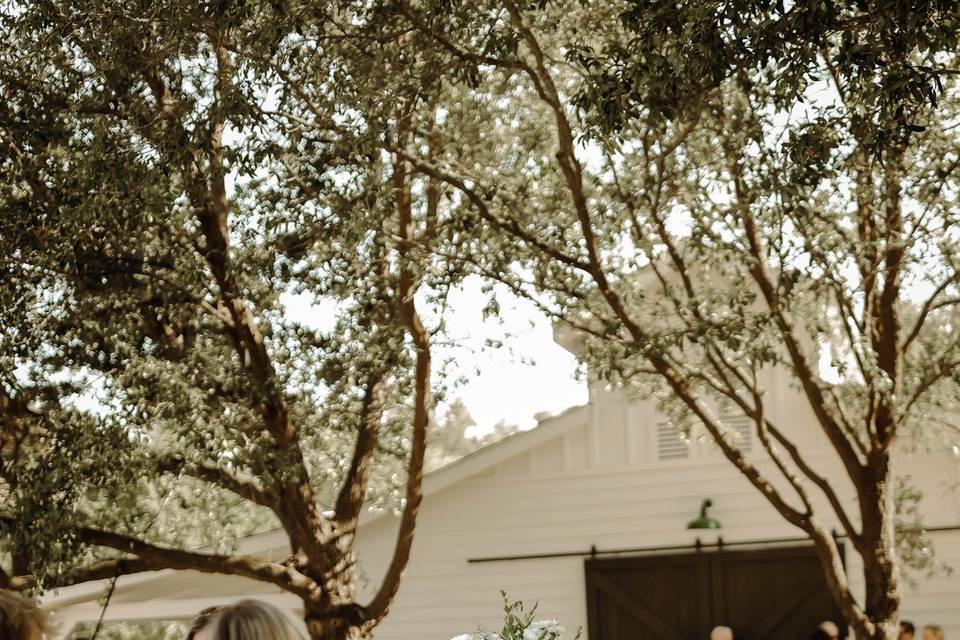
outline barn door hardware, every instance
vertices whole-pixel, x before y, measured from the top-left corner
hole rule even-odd
[[[600,556],[639,554],[669,552],[698,551],[721,547],[725,548],[745,546],[780,545],[796,545],[810,542],[808,537],[792,537],[790,538],[743,540],[742,541],[728,542],[718,538],[716,542],[707,542],[697,539],[693,544],[607,549],[599,549],[594,545],[589,550],[531,554],[507,556],[497,556],[470,558],[466,561],[472,564],[481,563],[577,557],[596,558]]]
[[[744,540],[729,542],[720,538],[714,543],[704,543],[698,539],[694,544],[606,549],[599,549],[593,544],[589,550],[541,553],[507,556],[493,556],[474,558],[468,558],[467,563],[480,563],[559,558],[580,557],[589,557],[653,553],[675,551],[695,551],[699,549],[723,546],[723,548],[771,545],[794,545],[809,544],[811,540],[807,537],[786,537],[779,538]],[[960,531],[960,525],[925,527],[924,531],[935,532]],[[842,540],[847,537],[843,534],[837,534],[837,540]]]

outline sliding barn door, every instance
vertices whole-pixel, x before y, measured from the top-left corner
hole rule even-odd
[[[626,558],[592,559],[586,561],[586,576],[589,640],[706,640],[714,626],[723,624],[734,628],[736,640],[806,640],[816,625],[825,620],[841,621],[841,617],[828,592],[815,550],[805,547],[691,553],[682,555],[655,555]]]

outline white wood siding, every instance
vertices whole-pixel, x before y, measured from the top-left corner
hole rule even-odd
[[[389,616],[374,633],[377,640],[445,640],[480,626],[494,629],[500,621],[500,591],[531,604],[538,602],[541,616],[560,619],[569,630],[586,624],[583,559],[575,557],[472,564],[468,558],[589,550],[592,544],[601,549],[690,544],[698,534],[684,529],[696,514],[702,498],[711,497],[715,506],[710,513],[723,524],[722,537],[728,541],[801,536],[800,532],[787,524],[708,442],[695,443],[689,459],[658,461],[656,455],[656,425],[663,420],[647,401],[628,403],[619,397],[597,398],[591,410],[578,413],[581,424],[495,465],[492,473],[470,477],[427,497],[421,510],[410,568]],[[928,526],[957,524],[960,520],[957,493],[948,489],[960,481],[955,459],[916,452],[900,459],[900,472],[911,476],[924,492]],[[945,626],[948,637],[960,637],[960,573],[926,580],[905,594],[904,615],[918,624],[935,622]],[[811,461],[827,476],[841,477],[839,463],[815,431],[800,421],[806,413],[804,405],[785,393],[778,408],[782,415],[793,415],[789,428],[811,454]],[[361,527],[358,552],[362,566],[376,585],[385,565],[397,522],[392,518],[382,518]],[[934,534],[938,558],[960,568],[960,531]],[[854,588],[861,589],[857,555],[848,547],[847,557]],[[852,486],[837,482],[848,504],[854,505]],[[699,532],[705,542],[715,541],[716,532]],[[770,462],[758,457],[758,464],[766,469]]]

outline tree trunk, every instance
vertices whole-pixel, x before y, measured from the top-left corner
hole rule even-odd
[[[856,640],[897,640],[899,637],[899,626],[898,619],[889,619],[885,620],[873,620],[873,630],[872,635],[868,629],[864,629],[858,628],[858,625],[853,625]]]
[[[866,629],[858,630],[857,637],[864,637],[873,640],[895,640],[899,634],[899,620],[900,596],[893,553],[893,549],[875,546],[871,557],[864,557],[864,576],[866,589],[865,598],[865,615],[875,625],[872,635]]]
[[[874,640],[895,640],[899,633],[900,593],[895,548],[893,516],[893,489],[890,470],[890,456],[884,452],[871,455],[864,486],[859,487],[864,552],[862,556],[865,587],[864,612],[874,627],[872,631],[866,628],[857,630],[857,636]]]
[[[323,616],[325,615],[313,616],[306,614],[305,621],[310,640],[354,640],[360,637],[359,628],[343,617],[337,616]]]
[[[352,602],[351,604],[330,607],[316,608],[306,607],[304,615],[304,620],[310,640],[356,640],[362,637],[361,630],[365,619],[363,608]]]
[[[339,575],[340,579],[317,580],[323,585],[324,591],[319,602],[305,602],[304,613],[304,620],[310,640],[355,640],[362,637],[360,631],[365,619],[364,610],[353,601],[355,593],[352,577],[349,568],[353,563],[352,550],[342,554],[338,563],[328,571],[326,575]]]

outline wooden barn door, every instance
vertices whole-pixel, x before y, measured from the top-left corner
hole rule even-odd
[[[711,627],[721,624],[732,626],[737,640],[805,640],[819,622],[827,619],[841,622],[840,614],[829,595],[818,559],[812,546],[770,549],[706,552],[679,555],[655,555],[640,557],[586,560],[586,570],[589,640],[707,640]]]

